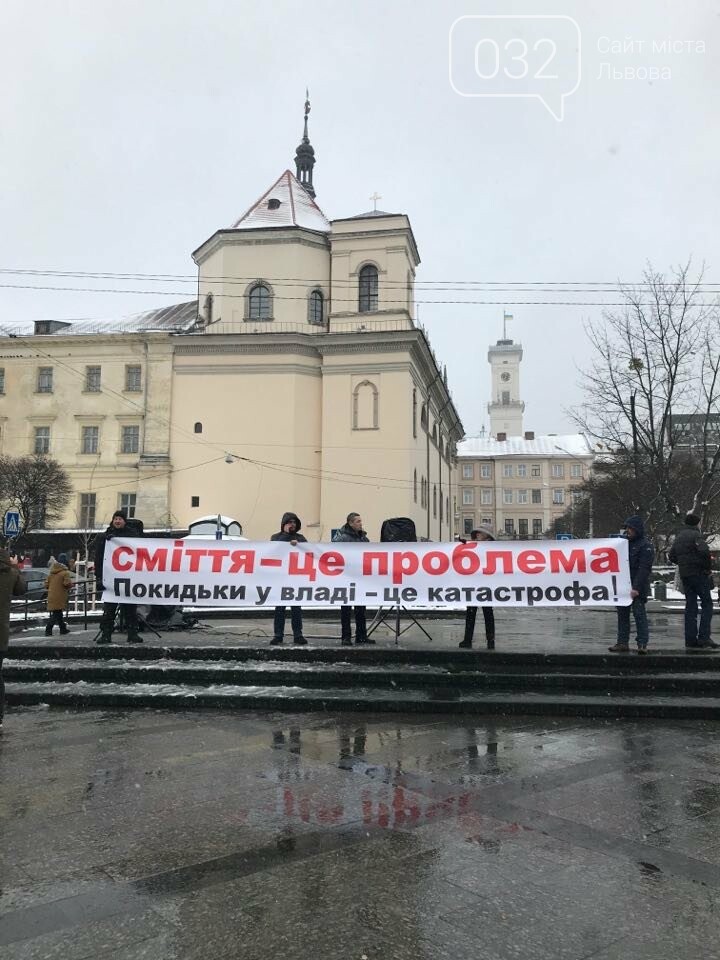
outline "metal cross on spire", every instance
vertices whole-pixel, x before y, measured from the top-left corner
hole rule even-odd
[[[374,205],[373,210],[377,212],[377,201],[383,197],[375,191],[373,195],[371,195],[369,199],[372,200]]]

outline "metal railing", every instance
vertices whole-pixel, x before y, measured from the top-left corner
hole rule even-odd
[[[74,581],[68,603],[67,613],[82,614],[84,630],[88,628],[88,616],[100,608],[102,604],[98,601],[94,578]],[[35,622],[48,615],[47,602],[47,597],[33,599],[26,595],[11,599],[10,614],[10,627],[20,622],[27,626],[31,621]],[[18,620],[12,614],[21,614],[22,619]]]

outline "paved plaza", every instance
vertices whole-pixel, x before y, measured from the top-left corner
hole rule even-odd
[[[187,960],[211,957],[215,960],[430,960],[463,958],[549,960],[709,960],[720,957],[720,755],[717,724],[620,721],[252,713],[209,711],[86,711],[13,707],[0,737],[0,955],[5,960]]]

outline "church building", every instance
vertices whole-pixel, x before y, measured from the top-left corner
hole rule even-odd
[[[283,511],[297,512],[309,541],[328,540],[350,511],[360,512],[371,539],[378,539],[381,521],[404,515],[415,520],[418,536],[438,541],[452,539],[454,527],[455,456],[464,430],[426,333],[415,322],[413,287],[420,256],[408,215],[375,210],[330,221],[316,198],[315,154],[309,138],[306,101],[303,137],[295,155],[295,172],[282,171],[231,226],[218,229],[192,253],[198,269],[198,299],[116,323],[38,324],[13,339],[0,336],[0,362],[5,390],[0,396],[0,449],[7,454],[47,452],[69,469],[76,496],[61,524],[65,528],[103,527],[118,506],[128,506],[151,527],[184,528],[196,518],[217,513],[237,517],[250,539],[265,539],[278,529]]]

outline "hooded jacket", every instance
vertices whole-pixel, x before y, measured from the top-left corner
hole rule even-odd
[[[628,541],[629,551],[629,566],[632,589],[638,591],[639,599],[646,600],[650,594],[650,578],[652,566],[654,559],[654,547],[645,535],[644,523],[641,517],[633,516],[626,520],[624,526],[636,530],[636,536]]]
[[[711,560],[709,546],[696,526],[685,525],[676,535],[669,553],[669,561],[678,565],[679,574],[681,578],[695,575],[709,575],[711,571]]]
[[[369,542],[366,532],[362,529],[356,530],[347,523],[338,530],[333,538],[333,542]]]
[[[0,657],[7,651],[9,642],[9,623],[12,598],[22,596],[26,593],[26,585],[17,567],[10,563],[10,554],[5,550],[0,548]]]
[[[64,610],[67,608],[69,591],[73,583],[68,567],[63,564],[56,561],[53,565],[46,580],[46,587],[48,591],[47,604],[48,611]]]
[[[300,542],[307,542],[306,538],[299,532],[301,526],[301,522],[298,516],[294,513],[290,512],[285,512],[282,517],[279,531],[271,536],[271,541],[280,541],[289,542],[293,540]],[[287,523],[293,521],[296,525],[296,531],[292,534],[284,532],[283,528]]]
[[[97,535],[94,542],[94,567],[97,591],[102,591],[103,587],[102,580],[105,548],[108,541],[115,537],[128,538],[143,536],[144,528],[142,521],[135,518],[127,518],[124,528],[118,529],[110,524],[104,532]]]

